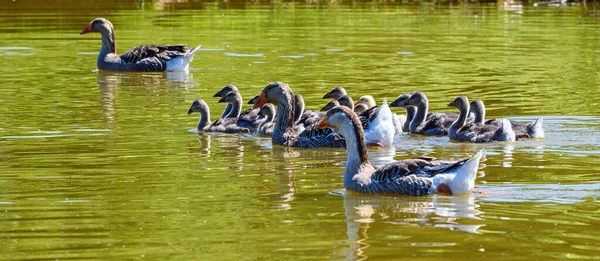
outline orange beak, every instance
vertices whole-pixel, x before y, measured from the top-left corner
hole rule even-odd
[[[253,107],[253,109],[259,108],[268,102],[266,98],[266,96],[264,92],[261,92],[261,94],[259,98],[255,103]]]
[[[88,26],[80,32],[80,35],[86,34],[92,32],[92,24],[90,24],[92,23],[88,24]]]
[[[359,104],[359,101],[358,101],[354,103],[354,107],[355,106]]]
[[[319,124],[317,128],[320,129],[330,128],[329,127],[329,126],[327,122],[327,119],[329,118],[325,117]]]

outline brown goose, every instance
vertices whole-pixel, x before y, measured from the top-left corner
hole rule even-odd
[[[237,125],[238,118],[227,118],[219,119],[211,123],[210,122],[210,111],[208,106],[204,100],[200,99],[196,99],[192,104],[188,111],[188,115],[194,112],[199,112],[201,115],[198,124],[197,129],[208,132],[214,132],[237,133],[243,132],[247,133],[251,131],[247,128],[244,128]]]
[[[466,124],[470,105],[467,97],[463,96],[459,96],[447,105],[459,109],[460,113],[458,118],[450,127],[448,131],[448,135],[451,140],[468,142],[481,143],[496,141],[515,141],[516,139],[515,133],[512,128],[510,122],[506,119],[501,119],[499,126],[491,125],[487,125],[479,123]]]
[[[272,136],[272,142],[275,144],[293,147],[307,148],[324,147],[345,147],[345,141],[334,135],[332,131],[324,131],[307,127],[303,132],[299,133],[294,129],[295,123],[295,101],[293,92],[287,84],[280,82],[273,82],[264,87],[259,100],[255,103],[254,108],[258,108],[267,103],[273,103],[277,105],[275,125]]]
[[[93,32],[97,32],[101,34],[102,38],[102,45],[97,60],[97,66],[99,70],[118,71],[127,71],[148,72],[169,71],[188,70],[189,65],[200,46],[193,49],[186,49],[184,45],[144,45],[135,47],[120,55],[117,55],[114,28],[111,22],[103,18],[96,18],[90,22],[86,28],[82,30],[80,34],[85,34]]]
[[[540,118],[528,124],[512,121],[510,123],[518,139],[519,138],[544,138],[545,134],[542,126],[543,124],[543,119],[541,116]],[[485,121],[485,115],[486,111],[484,103],[480,100],[476,99],[471,102],[470,107],[470,112],[474,114],[475,118],[474,122],[489,125],[500,126],[502,119],[492,119]]]
[[[449,194],[466,194],[472,192],[480,160],[483,154],[481,150],[473,157],[456,161],[433,162],[428,159],[420,158],[398,161],[385,165],[377,170],[369,163],[364,133],[357,116],[347,108],[340,106],[328,111],[326,117],[319,126],[322,128],[329,127],[336,133],[345,137],[347,146],[347,162],[343,179],[344,186],[347,190],[364,193],[404,194],[418,196],[441,192]]]

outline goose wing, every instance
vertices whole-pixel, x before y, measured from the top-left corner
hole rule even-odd
[[[124,53],[120,55],[121,60],[127,63],[136,63],[146,59],[153,58],[166,62],[168,60],[175,57],[184,56],[188,51],[185,47],[187,45],[142,45],[133,48]]]

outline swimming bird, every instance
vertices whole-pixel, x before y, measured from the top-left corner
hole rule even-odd
[[[196,99],[192,104],[188,111],[188,115],[194,112],[198,112],[201,114],[198,122],[197,129],[202,131],[211,132],[221,132],[230,133],[251,132],[248,128],[241,127],[237,125],[238,118],[227,118],[219,119],[211,123],[210,116],[210,111],[209,107],[204,100],[200,99]]]
[[[221,98],[225,96],[228,93],[232,91],[238,91],[239,93],[238,87],[233,84],[228,84],[224,86],[218,91],[218,92],[213,95],[213,97],[217,97]],[[232,106],[231,104],[227,104],[227,105],[221,116],[221,118],[224,118],[231,112]]]
[[[308,148],[323,147],[345,147],[345,141],[337,136],[330,130],[326,131],[308,127],[302,132],[295,131],[295,103],[294,94],[291,88],[286,84],[282,82],[273,82],[264,87],[258,100],[253,107],[258,108],[267,103],[272,103],[277,105],[275,125],[272,136],[272,141],[274,144],[292,147]]]
[[[448,129],[455,119],[459,116],[453,113],[428,113],[428,97],[422,92],[418,91],[411,94],[410,98],[399,103],[398,106],[403,107],[411,106],[416,107],[416,112],[412,120],[409,125],[409,132],[414,134],[429,135],[448,135]]]
[[[335,133],[344,137],[347,145],[347,161],[343,179],[345,189],[361,193],[369,193],[402,194],[419,196],[441,192],[452,195],[457,194],[467,194],[472,192],[480,160],[483,154],[481,150],[473,157],[456,161],[433,162],[430,158],[418,158],[398,161],[385,165],[377,170],[369,163],[366,143],[362,126],[355,113],[341,105],[328,111],[325,119],[319,124],[320,128],[330,127]]]
[[[325,99],[329,99],[330,98],[335,100],[339,99],[342,95],[347,95],[347,93],[345,89],[341,86],[337,86],[333,88],[321,98]]]
[[[519,138],[544,138],[545,134],[542,126],[543,124],[543,117],[541,117],[536,120],[528,124],[525,124],[520,122],[510,121],[510,123],[518,139]],[[492,125],[499,126],[503,120],[499,119],[492,119],[485,121],[485,115],[486,111],[484,103],[480,99],[476,99],[470,102],[470,113],[474,114],[475,118],[474,122],[488,125]]]
[[[89,23],[79,34],[85,34],[93,32],[97,32],[101,34],[102,38],[102,45],[97,60],[97,66],[99,70],[116,71],[157,72],[160,71],[173,71],[188,70],[189,64],[192,60],[195,54],[200,48],[199,46],[193,49],[186,49],[184,45],[143,45],[135,47],[120,55],[117,55],[114,28],[111,22],[104,18],[96,18]]]
[[[510,122],[506,119],[502,119],[498,126],[492,125],[487,125],[479,123],[466,124],[468,114],[470,105],[467,97],[463,96],[459,96],[447,105],[457,108],[460,111],[458,119],[451,125],[448,131],[448,135],[451,140],[480,143],[496,141],[515,141],[516,139],[515,133],[512,128]]]
[[[219,103],[227,102],[231,107],[230,113],[224,117],[227,118],[238,118],[237,125],[241,127],[248,128],[251,132],[255,132],[258,128],[261,121],[258,117],[258,113],[259,109],[254,109],[250,108],[242,112],[242,98],[241,94],[237,91],[232,91],[223,96],[219,101]]]

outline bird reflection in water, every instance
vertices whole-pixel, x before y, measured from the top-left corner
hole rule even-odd
[[[342,250],[341,254],[347,260],[364,260],[368,258],[364,251],[369,247],[368,230],[373,222],[382,222],[390,226],[415,227],[439,227],[471,233],[481,233],[477,230],[484,225],[464,224],[459,219],[471,219],[480,220],[483,212],[479,210],[480,205],[476,204],[474,196],[445,196],[435,195],[423,197],[372,195],[360,194],[342,190],[332,192],[332,194],[344,196],[344,205],[347,227],[348,247]]]
[[[211,150],[211,135],[206,133],[198,133],[198,140],[199,146],[195,145],[197,144],[190,145],[190,152],[198,153],[203,157],[210,157]]]

